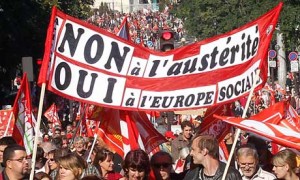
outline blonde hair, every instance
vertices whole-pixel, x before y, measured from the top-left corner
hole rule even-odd
[[[293,172],[295,173],[297,166],[297,154],[293,151],[290,149],[284,149],[273,156],[272,161],[273,165],[276,166],[283,166],[287,164],[289,165],[289,172]]]
[[[75,154],[68,154],[65,156],[59,158],[58,161],[59,166],[65,169],[71,170],[76,178],[76,179],[80,179],[81,176],[84,170],[87,166],[87,165],[83,158],[78,155],[74,153]]]

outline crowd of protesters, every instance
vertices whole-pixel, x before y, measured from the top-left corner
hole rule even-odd
[[[190,118],[183,118],[176,114],[173,124],[181,127],[179,132],[170,131],[165,115],[156,119],[155,126],[158,131],[165,136],[167,141],[159,146],[159,150],[150,155],[141,149],[130,150],[123,158],[99,138],[93,146],[94,138],[76,136],[76,122],[67,114],[78,111],[78,104],[74,103],[72,108],[66,101],[54,99],[63,111],[59,113],[63,123],[59,126],[43,130],[43,137],[39,139],[35,164],[34,179],[47,179],[72,180],[83,179],[132,180],[136,179],[145,180],[152,179],[163,180],[199,179],[203,180],[216,179],[221,179],[225,170],[225,163],[219,160],[219,141],[210,135],[198,135],[204,117],[200,115]],[[271,154],[266,140],[251,135],[246,132],[242,132],[237,149],[227,171],[226,180],[258,180],[262,179],[269,180],[274,179],[299,180],[299,168],[300,162],[299,151],[287,149],[282,150],[275,154]],[[122,20],[127,16],[131,40],[137,44],[144,43],[145,47],[155,49],[159,29],[174,29],[176,40],[180,40],[184,36],[183,21],[172,16],[167,9],[164,13],[146,10],[127,14],[116,13],[112,16],[105,14],[93,16],[89,21],[106,30],[116,34],[119,30]],[[12,137],[1,137],[0,142],[0,168],[1,174],[0,179],[28,179],[31,169],[31,159],[27,155],[24,147],[16,144]],[[267,108],[274,102],[289,100],[296,110],[298,109],[295,97],[292,93],[277,87],[273,98],[269,89],[265,89],[253,95],[246,115],[250,116],[258,113]],[[243,98],[231,104],[232,116],[241,117],[244,112],[247,99]],[[233,128],[223,139],[229,152],[233,143],[235,131]],[[45,103],[51,104],[51,100]]]

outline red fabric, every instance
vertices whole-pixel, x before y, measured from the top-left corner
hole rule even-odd
[[[259,18],[235,30],[201,41],[166,52],[156,52],[129,42],[106,31],[63,13],[58,10],[53,10],[47,36],[44,56],[38,84],[51,80],[47,84],[46,89],[62,96],[75,100],[118,109],[129,110],[155,110],[164,111],[192,109],[214,105],[224,104],[235,101],[250,92],[250,88],[240,84],[252,79],[256,69],[260,69],[260,81],[257,89],[261,88],[267,80],[267,57],[269,46],[283,3],[279,3],[276,7]],[[219,64],[221,54],[233,47],[252,49],[250,54],[231,52],[230,56],[235,58],[223,65]],[[97,55],[93,61],[88,61],[86,55],[96,56],[89,47],[95,36],[103,39],[97,50]],[[87,82],[91,74],[98,75],[93,77],[94,82],[88,87]],[[235,87],[234,95],[225,95],[230,87]],[[61,71],[66,66],[71,71],[60,76]],[[77,28],[83,29],[82,35],[73,34]],[[83,92],[83,86],[90,88],[91,92]],[[79,67],[86,75],[77,73]],[[246,43],[248,37],[252,44]],[[238,34],[245,34],[245,39]],[[70,50],[62,52],[62,48]],[[59,83],[64,83],[61,89]],[[55,49],[52,45],[59,47]],[[60,81],[56,77],[60,77]]]
[[[40,69],[40,73],[38,79],[38,84],[41,85],[42,83],[46,83],[48,79],[46,78],[49,76],[47,76],[49,68],[50,58],[51,53],[52,49],[53,37],[54,36],[53,33],[56,22],[55,18],[57,10],[56,6],[53,6],[52,10],[51,17],[47,32],[47,36],[45,44],[45,50],[43,58],[43,61]]]
[[[202,134],[207,134],[212,135],[217,138],[219,142],[223,140],[223,139],[230,130],[231,127],[232,126],[224,122],[219,119],[215,118],[214,115],[226,116],[231,115],[231,104],[227,104],[225,105],[216,106],[208,108],[206,112],[205,113],[203,122],[201,124],[199,133]]]
[[[107,180],[118,180],[123,177],[120,173],[110,172],[109,172],[107,176]]]
[[[33,151],[34,130],[32,122],[32,112],[31,101],[29,85],[26,72],[24,74],[21,85],[16,97],[13,107],[13,112],[15,117],[15,121],[13,133],[13,137],[19,145],[21,145],[25,147],[27,155],[31,155]]]
[[[300,127],[299,119],[298,115],[293,114],[293,110],[291,106],[286,102],[282,101],[270,107],[255,115],[248,119],[236,118],[232,117],[218,116],[216,115],[215,117],[247,131],[253,132],[269,139],[274,143],[276,143],[286,147],[292,147],[290,148],[300,149],[300,131],[296,128]],[[285,118],[288,117],[288,119]]]
[[[8,109],[6,110],[0,110],[0,125],[1,123],[0,130],[0,136],[1,138],[4,134],[7,128],[7,131],[8,129],[6,136],[10,136],[12,135],[15,122],[15,120],[12,109]]]
[[[109,146],[116,151],[119,155],[123,157],[129,150],[137,148],[145,149],[146,152],[149,153],[158,146],[162,143],[166,142],[166,139],[156,130],[148,119],[145,112],[125,111],[107,108],[103,108],[101,115],[101,123],[97,133],[103,140]]]
[[[45,112],[44,115],[48,120],[48,121],[52,123],[52,130],[54,133],[56,126],[61,127],[61,120],[60,122],[59,117],[57,111],[57,107],[54,102]]]

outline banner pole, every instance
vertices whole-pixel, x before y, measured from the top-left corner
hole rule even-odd
[[[34,175],[36,159],[38,140],[39,135],[40,131],[39,132],[41,122],[41,118],[42,112],[43,104],[45,93],[46,83],[43,83],[41,89],[40,99],[39,104],[38,115],[36,124],[35,129],[35,133],[34,144],[32,157],[31,166],[30,180],[32,180],[34,179]]]
[[[78,123],[76,125],[75,131],[74,131],[71,142],[70,141],[69,147],[72,147],[73,144],[78,130],[83,119],[85,115],[86,107],[87,109],[87,104],[84,103],[84,107],[83,110],[84,112],[80,115],[80,119]]]
[[[92,153],[97,140],[97,133],[95,133],[94,136],[93,144],[92,144],[89,154],[87,158],[87,159],[88,164],[91,160],[90,159]]]
[[[7,122],[7,126],[4,134],[2,137],[5,137],[7,134],[9,127],[10,129],[10,124],[13,117],[13,112],[11,112],[8,123]]]
[[[226,166],[222,177],[222,180],[225,180],[227,173],[228,170],[236,147],[239,136],[240,136],[241,130],[242,129],[238,128],[236,133],[235,136],[233,144],[230,152]],[[255,76],[254,81],[249,94],[247,100],[243,113],[242,118],[245,118],[246,116],[247,111],[249,107],[253,92],[257,85],[257,83],[256,83],[259,79],[260,69],[258,69]]]

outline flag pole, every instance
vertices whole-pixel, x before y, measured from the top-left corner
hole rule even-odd
[[[33,146],[32,160],[31,163],[32,161],[31,167],[30,180],[33,180],[34,176],[35,167],[36,159],[38,140],[39,135],[40,131],[39,132],[41,122],[41,118],[42,112],[43,104],[45,93],[46,83],[43,83],[41,89],[40,99],[39,104],[38,115],[36,124],[35,129],[34,148]]]
[[[69,145],[69,147],[72,147],[73,144],[78,130],[82,121],[83,117],[84,119],[86,108],[87,108],[87,104],[84,104],[83,113],[81,113],[79,122],[76,124],[76,127],[72,137],[72,139]]]
[[[7,126],[4,134],[2,137],[5,137],[7,134],[9,127],[10,129],[10,124],[13,117],[13,112],[11,112],[8,123],[7,122]]]
[[[88,164],[91,160],[90,159],[92,153],[97,140],[97,136],[98,138],[97,133],[95,133],[94,136],[93,144],[92,144],[89,154],[87,158],[87,159]]]
[[[234,151],[236,147],[239,136],[241,132],[241,129],[239,128],[237,128],[237,132],[236,132],[233,144],[229,155],[228,160],[222,178],[222,180],[225,180],[230,164],[231,161],[234,153]],[[242,118],[245,118],[246,116],[247,111],[249,107],[251,98],[255,88],[256,88],[257,84],[256,82],[259,80],[260,69],[258,69],[255,76],[254,81],[249,94],[247,100],[244,111],[243,112]]]

